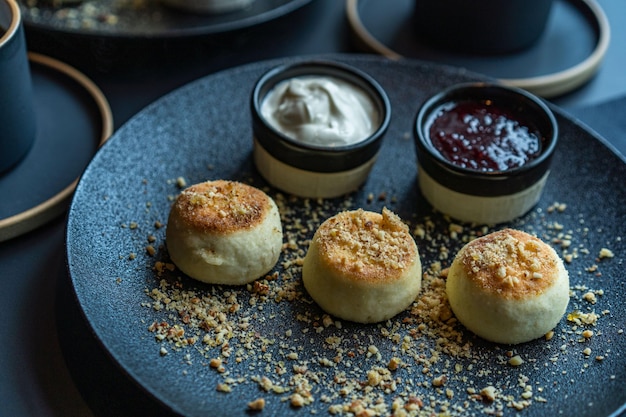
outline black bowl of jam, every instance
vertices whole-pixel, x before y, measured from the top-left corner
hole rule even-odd
[[[418,179],[422,193],[435,208],[457,219],[468,222],[494,224],[509,221],[524,214],[537,203],[550,170],[552,156],[558,140],[558,125],[552,112],[543,100],[523,90],[494,83],[466,83],[453,86],[433,96],[422,105],[417,115],[415,125],[415,137],[419,174]]]

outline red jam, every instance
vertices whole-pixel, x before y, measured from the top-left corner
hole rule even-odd
[[[508,109],[496,106],[489,102],[480,102],[468,101],[449,104],[441,107],[433,117],[429,130],[431,142],[445,159],[458,166],[484,172],[508,170],[519,167],[538,157],[541,151],[541,136],[531,123],[520,118]]]

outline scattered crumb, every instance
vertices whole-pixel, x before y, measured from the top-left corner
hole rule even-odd
[[[509,359],[508,363],[513,366],[521,366],[524,362],[520,355],[516,355]]]
[[[602,248],[599,253],[598,258],[599,256],[599,259],[609,258],[613,258],[614,257],[614,253],[611,250],[606,248]]]
[[[248,403],[248,408],[253,411],[260,411],[264,409],[265,407],[265,399],[263,398],[259,398],[255,400]]]

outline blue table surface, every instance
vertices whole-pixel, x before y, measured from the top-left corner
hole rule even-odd
[[[0,296],[3,314],[0,324],[0,340],[4,341],[0,354],[0,416],[89,416],[106,414],[81,394],[65,362],[60,345],[55,305],[57,290],[65,278],[64,259],[64,216],[60,216],[39,229],[0,244],[0,268],[3,287]],[[169,62],[164,58],[146,65],[120,70],[77,62],[72,64],[82,71],[100,87],[109,101],[117,128],[144,107],[164,94],[193,80],[220,70],[263,59],[297,55],[359,52],[352,44],[344,12],[346,4],[338,0],[317,0],[297,14],[308,23],[299,31],[282,32],[278,26],[269,25],[261,30],[245,31],[226,47],[204,40],[191,41],[184,47],[189,49],[189,58],[180,62]],[[626,46],[626,26],[621,21],[626,15],[626,0],[597,0],[608,16],[612,31],[611,45],[599,71],[588,83],[576,90],[551,101],[596,131],[624,154],[626,150]],[[66,57],[61,46],[30,43],[30,49],[62,58]],[[70,334],[63,337],[89,338],[89,334]],[[261,37],[266,47],[260,48],[256,37]]]

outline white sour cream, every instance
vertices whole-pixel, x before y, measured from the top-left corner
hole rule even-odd
[[[308,144],[326,146],[344,146],[359,142],[367,138],[378,128],[379,118],[372,99],[359,87],[335,77],[323,76],[303,76],[289,79],[278,83],[266,96],[261,107],[262,116],[277,130],[291,138]]]

